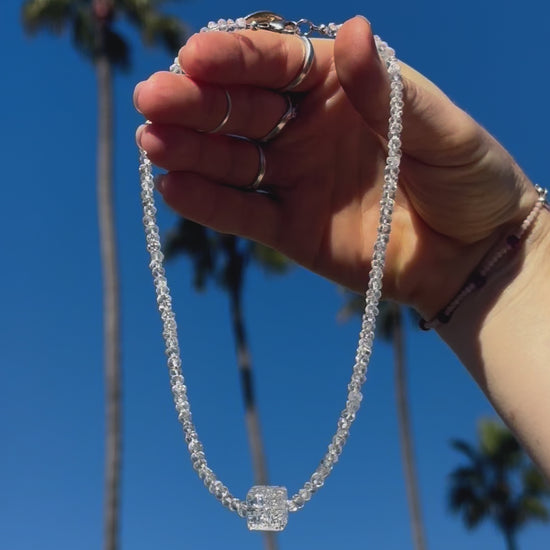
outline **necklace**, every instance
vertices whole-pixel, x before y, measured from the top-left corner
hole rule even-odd
[[[378,305],[381,296],[382,280],[387,245],[391,229],[391,222],[400,166],[403,101],[403,86],[400,68],[393,49],[375,35],[376,48],[386,67],[390,82],[390,114],[387,139],[388,154],[385,167],[378,228],[374,248],[357,350],[345,406],[338,420],[336,431],[321,462],[301,488],[290,499],[284,486],[252,486],[244,501],[235,497],[208,466],[204,450],[193,421],[181,366],[176,320],[166,276],[154,201],[154,183],[151,163],[144,150],[140,150],[140,176],[143,220],[158,308],[163,325],[163,335],[171,388],[178,417],[183,429],[192,465],[205,486],[224,507],[246,519],[249,530],[280,531],[287,525],[288,513],[300,510],[323,485],[341,455],[362,400],[361,388],[365,381],[373,344]],[[210,23],[200,32],[230,32],[247,29],[269,31],[307,37],[315,33],[327,38],[335,38],[340,26],[333,23],[318,26],[308,20],[290,21],[270,12],[258,12],[245,18],[222,20]],[[170,71],[182,74],[177,58]]]

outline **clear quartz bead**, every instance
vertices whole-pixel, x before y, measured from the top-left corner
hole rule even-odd
[[[313,486],[317,489],[320,489],[324,484],[324,479],[322,475],[317,471],[315,471],[312,476],[311,478],[311,482]]]
[[[145,227],[155,227],[155,220],[152,216],[148,215],[145,215],[142,220]]]
[[[304,506],[306,501],[300,496],[298,495],[294,495],[292,499],[288,502],[288,506],[289,512],[295,512],[299,510]]]
[[[173,388],[177,388],[172,390],[175,397],[182,397],[187,400],[187,390],[185,385],[184,380],[182,375],[178,373],[179,374],[170,375],[170,382]]]
[[[191,453],[197,452],[201,452],[203,451],[203,447],[201,443],[198,439],[194,439],[189,443],[188,448]]]
[[[228,507],[231,511],[236,512],[237,512],[238,508],[238,504],[239,502],[237,498],[233,497],[232,496],[229,500]]]
[[[359,410],[361,403],[363,397],[361,392],[358,390],[353,390],[355,391],[350,391],[348,395],[348,399],[347,403],[350,410],[356,412]]]
[[[338,422],[338,428],[342,430],[348,430],[351,425],[351,423],[346,419],[342,417],[341,416]]]
[[[304,488],[300,489],[298,493],[299,497],[305,502],[309,501],[311,499],[312,495],[312,491],[310,489],[306,489],[304,486]]]
[[[200,478],[207,489],[211,486],[214,480],[214,475],[212,471],[208,466],[204,466],[198,473]]]
[[[164,254],[160,251],[154,251],[151,255],[151,259],[150,268],[154,261],[156,263],[155,266],[160,265],[161,268],[163,266],[161,265],[164,260]]]
[[[332,443],[330,443],[327,450],[327,456],[334,465],[338,462],[340,454],[337,450]]]
[[[188,411],[178,411],[178,413],[177,417],[179,422],[182,423],[190,420],[191,418],[191,413]]]
[[[169,369],[174,369],[176,372],[178,376],[179,374],[179,370],[181,367],[181,360],[179,357],[175,356],[172,355],[172,356],[168,358],[167,364]]]
[[[184,384],[179,380],[177,382],[173,384],[172,389],[172,391],[175,396],[182,397],[186,394],[186,388]]]
[[[325,457],[320,465],[318,466],[317,471],[323,480],[325,480],[330,474],[332,470],[333,466],[332,462],[327,458]]]
[[[288,516],[287,491],[285,487],[271,486],[253,486],[247,494],[247,522],[249,530],[270,531],[282,531],[288,522]]]
[[[206,465],[206,460],[204,456],[204,453],[196,453],[192,455],[191,456],[192,466],[195,471],[198,471]]]
[[[350,410],[346,407],[342,413],[342,418],[347,421],[349,422],[350,427],[352,426],[351,425],[354,421],[356,417],[356,412],[351,410]]]
[[[237,514],[242,518],[246,518],[248,514],[248,506],[246,502],[247,501],[243,501],[239,500],[236,506],[237,508]]]
[[[336,24],[331,22],[327,26],[331,37],[334,37],[337,33],[341,25]]]
[[[216,480],[213,484],[212,487],[212,491],[214,496],[219,500],[220,500],[229,493],[227,489],[220,480]]]
[[[401,140],[400,138],[396,136],[392,136],[389,140],[388,145],[389,149],[392,150],[398,150],[401,146]]]

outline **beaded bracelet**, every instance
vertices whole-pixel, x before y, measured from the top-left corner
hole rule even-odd
[[[488,277],[505,256],[514,251],[518,250],[522,240],[533,225],[544,206],[549,207],[546,201],[547,195],[547,190],[535,184],[535,188],[539,196],[535,204],[517,231],[507,236],[503,245],[496,251],[481,262],[478,266],[470,275],[459,291],[446,306],[442,309],[430,320],[420,319],[419,323],[419,327],[423,330],[427,331],[448,323],[462,302],[472,293],[485,285]]]

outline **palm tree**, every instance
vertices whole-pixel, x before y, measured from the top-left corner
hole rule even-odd
[[[284,273],[290,266],[289,261],[276,251],[254,242],[231,235],[222,234],[185,219],[181,219],[175,230],[168,235],[164,251],[168,259],[180,254],[188,255],[193,263],[194,287],[199,291],[204,290],[209,279],[213,280],[227,293],[230,303],[231,319],[236,347],[236,352],[245,411],[245,419],[256,485],[268,485],[268,476],[266,462],[254,389],[252,364],[244,318],[242,300],[246,269],[253,261],[271,272]],[[275,533],[265,531],[264,538],[266,550],[276,550],[277,544]]]
[[[97,192],[103,287],[104,331],[104,361],[106,396],[105,537],[105,550],[115,550],[118,546],[118,522],[121,446],[120,334],[119,287],[115,227],[113,205],[113,92],[112,75],[114,70],[128,68],[130,63],[130,50],[128,42],[115,28],[116,20],[123,17],[139,28],[145,44],[161,44],[168,47],[172,53],[177,51],[184,38],[182,26],[175,18],[162,15],[156,9],[159,2],[155,0],[27,0],[22,7],[22,19],[26,30],[33,34],[40,30],[48,30],[58,35],[70,31],[74,47],[94,65],[97,77],[98,91]]]
[[[535,520],[547,522],[550,518],[550,511],[545,501],[550,495],[550,487],[540,472],[536,469],[509,430],[496,420],[485,419],[479,422],[478,439],[478,447],[461,440],[452,440],[451,445],[467,459],[467,464],[459,466],[450,474],[448,498],[451,510],[455,513],[460,514],[464,523],[468,529],[473,529],[485,520],[492,521],[504,536],[507,550],[518,550],[517,534],[527,523]]]
[[[416,470],[414,450],[409,408],[407,386],[405,362],[405,337],[403,327],[403,308],[394,302],[384,301],[380,303],[380,311],[377,326],[377,334],[384,340],[392,342],[394,354],[394,374],[400,442],[408,503],[411,522],[411,530],[415,550],[426,550],[426,545]],[[347,301],[339,313],[339,319],[346,320],[353,314],[362,314],[364,307],[364,296],[347,292]],[[419,318],[414,311],[410,310],[415,319]]]

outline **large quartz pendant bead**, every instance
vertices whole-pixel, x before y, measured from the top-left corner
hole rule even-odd
[[[249,530],[262,531],[282,531],[287,524],[288,518],[287,488],[278,486],[253,486],[249,491],[246,498],[247,510],[247,523]]]

